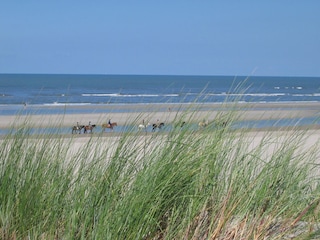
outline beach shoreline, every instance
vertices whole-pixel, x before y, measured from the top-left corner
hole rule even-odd
[[[91,106],[77,106],[76,108],[80,110],[87,109],[92,109],[91,113],[73,113],[53,114],[37,114],[37,110],[32,114],[24,114],[23,112],[15,115],[0,115],[0,128],[9,128],[27,123],[43,127],[50,127],[54,126],[71,127],[78,123],[82,125],[93,124],[101,125],[111,119],[112,122],[116,122],[121,125],[141,123],[143,121],[153,123],[158,121],[162,122],[171,123],[178,120],[193,122],[204,120],[212,121],[216,118],[218,114],[224,114],[232,112],[237,115],[239,120],[262,120],[300,118],[314,117],[315,118],[320,117],[320,102],[310,102],[288,103],[280,102],[278,103],[218,103],[176,104],[169,103],[165,104],[131,104]],[[76,106],[60,106],[54,108],[63,108],[67,109]]]
[[[71,130],[72,126],[80,125],[95,124],[101,128],[102,123],[107,123],[110,118],[112,122],[117,122],[118,126],[132,124],[137,126],[136,131],[131,133],[133,137],[142,138],[151,136],[154,134],[169,134],[165,131],[161,131],[151,132],[151,130],[145,131],[139,131],[138,126],[143,120],[145,124],[150,123],[163,122],[167,125],[177,122],[185,121],[189,123],[196,123],[205,119],[209,121],[215,120],[218,116],[230,113],[236,115],[237,119],[245,121],[256,120],[266,120],[290,118],[305,118],[310,117],[319,118],[320,103],[316,102],[308,103],[303,103],[253,103],[221,104],[160,104],[137,104],[104,106],[106,113],[68,114],[43,114],[11,115],[0,115],[0,128],[5,129],[20,127],[25,125],[33,127],[43,128],[58,127],[66,127],[70,129],[67,134],[48,134],[47,137],[54,138],[72,139],[73,143],[72,149],[75,151],[92,139],[106,139],[105,142],[117,142],[123,133],[109,130],[102,132],[97,129],[93,131],[93,134],[71,134]],[[274,134],[279,136],[296,133],[298,131],[302,131],[309,135],[308,141],[304,143],[304,150],[319,141],[320,137],[320,124],[314,124],[305,126],[278,127],[274,126],[263,128],[250,127],[239,131],[245,131],[247,138],[251,140],[253,144],[259,144],[264,137],[270,134]],[[29,137],[35,140],[45,138],[46,134],[34,134]],[[119,106],[128,111],[119,112]],[[77,106],[80,108],[86,108],[89,106]],[[1,140],[6,135],[1,135]]]

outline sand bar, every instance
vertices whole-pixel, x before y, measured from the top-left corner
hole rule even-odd
[[[83,109],[89,108],[93,111],[91,113],[61,114],[36,114],[0,115],[0,128],[8,128],[13,125],[18,125],[27,123],[36,125],[40,127],[55,126],[75,126],[79,121],[79,124],[87,125],[88,123],[100,125],[110,120],[122,125],[134,123],[138,123],[142,121],[153,123],[158,120],[162,122],[170,123],[179,119],[186,121],[199,121],[203,119],[210,121],[214,120],[218,114],[232,111],[237,114],[240,120],[253,120],[293,118],[320,117],[320,103],[316,102],[300,103],[258,103],[222,104],[147,104],[111,105],[79,106],[76,108]],[[67,106],[59,108],[69,108]]]

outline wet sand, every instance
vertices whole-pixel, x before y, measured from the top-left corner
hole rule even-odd
[[[314,102],[308,103],[255,103],[250,104],[246,103],[234,104],[151,104],[142,105],[140,104],[124,105],[116,106],[118,105],[84,106],[78,106],[79,110],[87,108],[93,108],[92,113],[72,114],[47,114],[39,115],[35,114],[29,115],[0,115],[0,128],[9,128],[14,125],[17,126],[23,124],[31,124],[40,127],[60,126],[65,127],[77,125],[77,121],[81,125],[94,124],[101,125],[111,119],[112,122],[116,122],[121,125],[136,123],[146,122],[154,123],[158,121],[168,123],[168,124],[178,120],[182,120],[188,122],[197,122],[205,119],[211,121],[215,119],[218,114],[222,114],[231,111],[238,116],[238,120],[260,120],[292,118],[320,117],[320,103]]]

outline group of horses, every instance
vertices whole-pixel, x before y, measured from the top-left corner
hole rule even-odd
[[[88,125],[79,125],[79,123],[77,123],[77,125],[72,127],[72,134],[81,134],[83,128],[83,134],[89,133],[92,133],[94,128],[98,125],[94,124],[91,124],[91,122],[90,121]],[[147,131],[147,129],[150,125],[152,128],[152,132],[156,131],[156,129],[161,129],[166,125],[162,122],[152,123],[154,124],[149,123],[145,124],[144,120],[141,125],[140,123],[138,126],[139,131],[143,130]],[[110,129],[112,131],[117,125],[116,121],[112,123],[108,123],[102,124],[102,131],[105,133],[106,129]],[[210,122],[203,120],[198,124],[199,128],[204,128],[208,126]],[[219,125],[222,127],[226,127],[227,123],[226,121],[225,121],[215,125]],[[180,125],[180,127],[182,127],[187,123],[183,121]]]
[[[90,121],[88,125],[79,125],[78,121],[77,124],[78,125],[73,126],[72,129],[72,134],[81,134],[83,130],[84,135],[85,134],[88,133],[92,133],[94,128],[98,125],[94,124],[90,124],[92,123]],[[157,128],[160,129],[165,126],[163,122],[158,122],[153,124],[147,123],[149,124],[144,124],[144,120],[143,123],[138,126],[139,131],[144,129],[147,130],[148,126],[152,126],[152,131],[154,132]],[[106,123],[102,124],[102,131],[104,132],[107,130],[105,129],[110,129],[112,131],[117,125],[116,121],[111,123]]]
[[[144,130],[146,131],[148,127],[148,126],[152,126],[152,131],[154,132],[157,128],[160,129],[163,127],[164,127],[164,123],[162,122],[160,122],[152,124],[151,123],[145,124],[143,120],[143,123],[138,126],[139,131],[140,130]]]
[[[92,133],[94,128],[98,125],[94,124],[91,124],[91,122],[90,121],[88,125],[79,125],[79,123],[77,123],[77,125],[72,127],[72,134],[81,134],[83,128],[83,132],[84,134],[88,133]],[[116,124],[118,123],[114,122],[110,124],[109,123],[103,124],[102,123],[102,128],[104,132],[107,128],[113,130],[114,127],[118,125]]]
[[[225,128],[228,124],[228,121],[223,121],[219,122],[221,121],[217,122],[217,121],[213,123],[210,124],[213,124],[217,127],[221,127]],[[201,121],[200,121],[198,125],[200,129],[201,128],[204,128],[208,126],[209,126],[210,123],[209,122],[208,120],[203,120]]]

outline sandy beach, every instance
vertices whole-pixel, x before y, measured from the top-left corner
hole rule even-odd
[[[310,129],[308,130],[297,130],[263,131],[248,131],[243,135],[239,139],[246,141],[250,145],[249,149],[253,149],[259,146],[263,142],[268,142],[266,150],[263,155],[267,160],[277,149],[281,148],[282,144],[290,139],[295,139],[295,136],[302,136],[301,138],[303,141],[299,146],[296,151],[297,154],[307,151],[313,151],[316,159],[316,163],[320,164],[320,150],[319,146],[320,142],[320,129]],[[84,148],[89,141],[92,142],[98,141],[98,143],[101,147],[101,149],[108,149],[111,154],[115,149],[121,136],[117,135],[108,134],[98,138],[84,137],[77,137],[73,138],[70,150],[71,155],[77,152],[81,149]],[[152,137],[153,141],[157,142],[157,144],[163,140],[163,136],[159,135],[158,138],[154,138],[151,133],[147,134],[139,134],[132,136],[134,142],[142,145],[145,141],[149,142],[150,138]],[[65,141],[69,143],[68,139]],[[101,139],[105,139],[102,142]]]
[[[143,120],[146,122],[154,123],[158,120],[167,124],[180,120],[192,122],[200,121],[204,119],[210,121],[214,120],[219,113],[225,113],[232,110],[242,120],[251,120],[291,118],[319,117],[320,103],[301,103],[297,104],[279,103],[257,103],[255,104],[223,105],[213,104],[208,104],[193,106],[167,104],[166,106],[153,104],[147,105],[135,105],[125,106],[125,108],[131,111],[119,112],[119,108],[124,108],[124,106],[99,106],[105,109],[105,113],[78,114],[50,115],[20,115],[16,116],[10,115],[0,115],[0,128],[10,128],[14,122],[15,127],[25,123],[43,127],[58,126],[71,127],[77,124],[86,124],[90,123],[100,125],[107,122],[109,118],[120,125],[133,124],[138,124]],[[253,147],[260,143],[265,136],[272,134],[279,142],[282,136],[290,136],[287,131],[283,132],[284,129],[272,128],[267,129],[249,129],[247,133],[247,139],[251,142]],[[302,128],[307,131],[308,139],[301,145],[304,150],[319,142],[320,136],[320,129],[318,125],[313,125]],[[83,134],[76,136],[72,136],[73,140],[72,152],[76,151],[85,145],[90,138],[88,134]],[[109,139],[105,141],[107,146],[118,141],[120,134],[108,132],[102,136]],[[142,139],[147,136],[140,135],[136,135]],[[65,138],[71,137],[71,134],[66,134]],[[320,157],[320,150],[316,155]],[[295,134],[296,130],[290,132]],[[273,148],[271,144],[270,153]],[[199,109],[195,111],[190,109]]]
[[[155,104],[139,105],[139,104],[112,106],[106,105],[98,106],[78,106],[79,109],[92,108],[92,113],[66,114],[46,114],[40,115],[36,114],[26,115],[21,114],[17,115],[0,115],[0,128],[9,128],[14,124],[15,126],[26,123],[35,125],[39,127],[61,126],[65,127],[77,125],[77,121],[81,125],[87,125],[88,123],[100,125],[107,122],[110,118],[112,122],[116,122],[120,125],[139,123],[143,120],[146,122],[154,123],[159,120],[160,122],[171,123],[176,120],[181,120],[191,122],[196,122],[202,120],[212,121],[216,118],[217,114],[225,113],[232,110],[237,115],[239,120],[260,120],[297,118],[320,117],[320,103],[314,102],[306,103],[241,103],[236,105],[232,104],[169,104]]]

